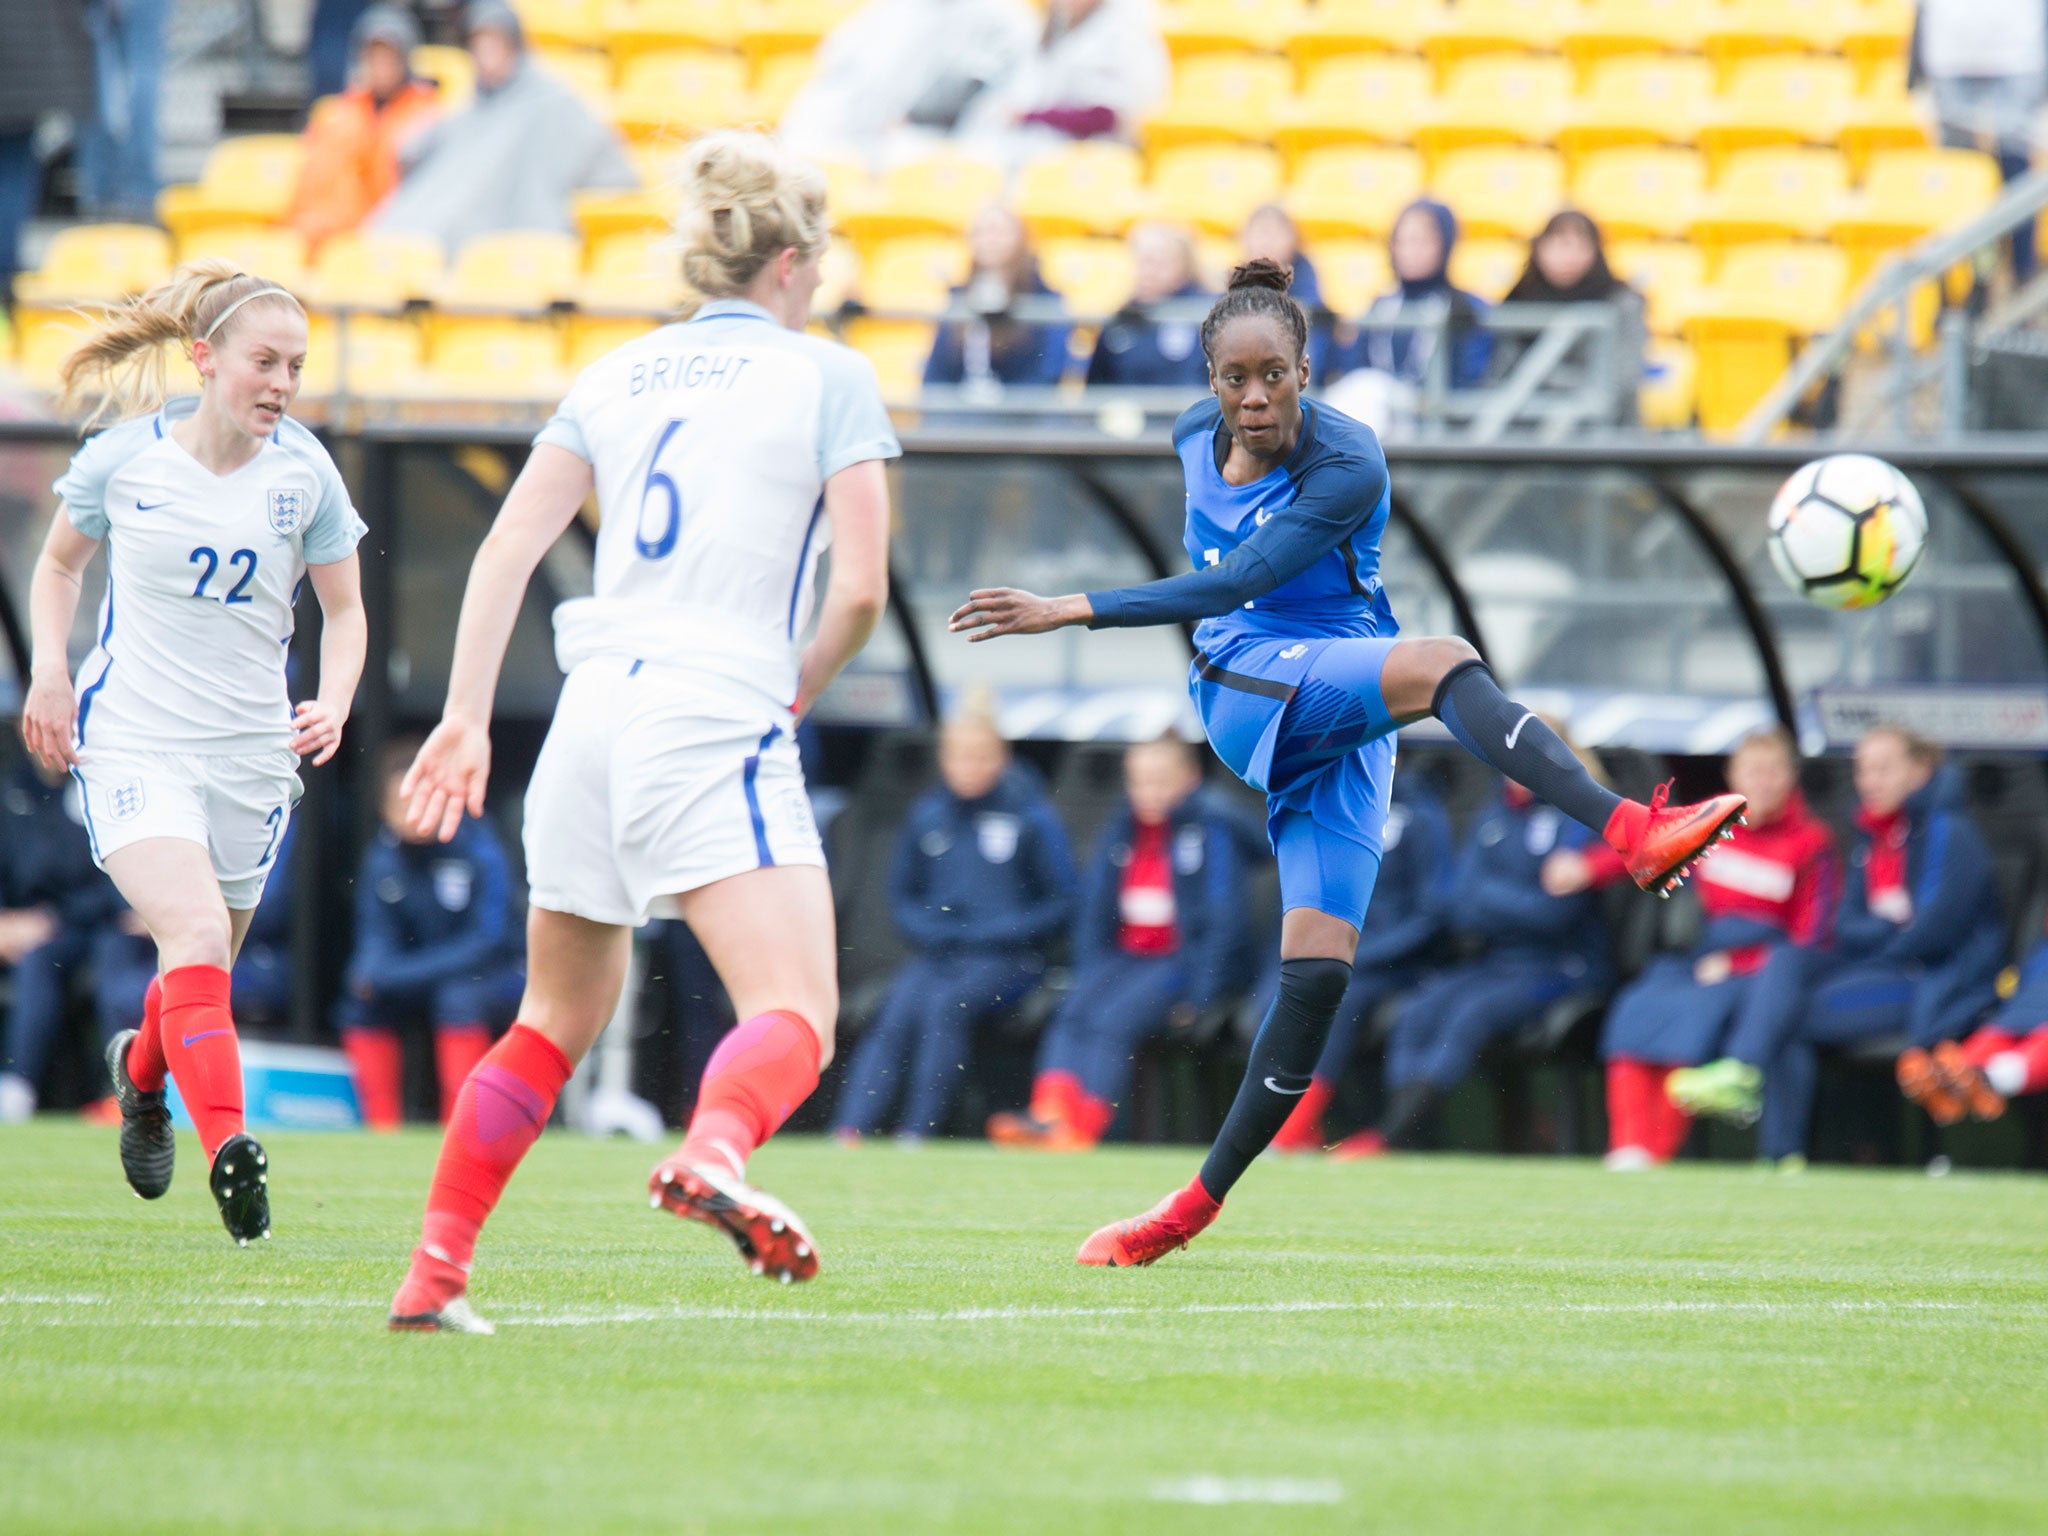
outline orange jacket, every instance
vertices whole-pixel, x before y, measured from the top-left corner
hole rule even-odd
[[[438,92],[432,84],[413,79],[379,110],[366,89],[353,88],[317,101],[304,134],[305,156],[289,222],[315,244],[331,235],[356,228],[398,182],[400,146],[438,113]]]

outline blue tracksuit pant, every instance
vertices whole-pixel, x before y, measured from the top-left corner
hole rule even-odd
[[[525,979],[519,966],[496,962],[483,975],[462,977],[424,987],[377,991],[370,999],[344,998],[339,1013],[339,1028],[389,1029],[421,1020],[437,1027],[483,1023],[494,1027],[510,1022],[521,1000]]]
[[[1080,969],[1073,990],[1050,1025],[1040,1046],[1038,1072],[1066,1071],[1076,1076],[1089,1096],[1114,1104],[1121,1102],[1129,1086],[1136,1054],[1145,1042],[1167,1029],[1171,1008],[1187,996],[1190,970],[1180,956],[1142,957],[1116,953],[1093,960]]]
[[[140,1026],[144,993],[155,972],[155,948],[148,940],[131,937],[109,926],[89,929],[66,925],[45,944],[25,954],[12,973],[13,993],[7,1019],[4,1055],[0,1067],[35,1083],[41,1080],[54,1039],[64,1020],[72,975],[89,966],[93,977],[96,1014],[102,1045],[123,1028]]]
[[[1657,958],[1615,999],[1600,1042],[1603,1059],[1624,1058],[1671,1066],[1693,1066],[1720,1056],[1732,1056],[1763,1069],[1773,1060],[1799,1018],[1805,1002],[1813,951],[1777,944],[1759,970],[1706,987],[1695,981],[1691,957],[1671,955]]]
[[[912,957],[896,974],[880,1010],[855,1047],[835,1118],[835,1129],[870,1134],[880,1129],[907,1083],[900,1128],[913,1137],[944,1132],[960,1083],[972,1056],[972,1028],[1000,1008],[1019,1002],[1037,985],[1043,971],[1036,960],[1011,953]]]
[[[1399,1007],[1385,1058],[1385,1082],[1390,1091],[1421,1081],[1446,1092],[1468,1073],[1484,1046],[1493,1038],[1533,1021],[1546,1007],[1584,984],[1583,965],[1571,967],[1549,959],[1496,956],[1448,968],[1426,982]]]

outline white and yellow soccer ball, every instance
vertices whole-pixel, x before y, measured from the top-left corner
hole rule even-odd
[[[1902,586],[1916,568],[1925,547],[1928,520],[1922,499],[1908,478],[1891,464],[1868,455],[1840,454],[1805,464],[1785,482],[1770,507],[1767,542],[1773,563],[1789,586],[1812,603],[1830,609],[1862,609],[1881,603]]]

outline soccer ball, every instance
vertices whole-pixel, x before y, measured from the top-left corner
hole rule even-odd
[[[1777,494],[1770,508],[1767,543],[1774,565],[1790,588],[1818,606],[1836,609],[1870,608],[1890,597],[1912,574],[1924,549],[1928,524],[1923,501],[1909,480],[1891,464],[1867,455],[1839,454],[1811,462],[1794,473]]]

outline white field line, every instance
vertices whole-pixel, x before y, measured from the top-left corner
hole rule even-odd
[[[1450,1313],[1511,1316],[1644,1315],[1703,1315],[1804,1316],[1983,1312],[1990,1309],[1965,1302],[1911,1299],[1899,1301],[1796,1302],[1680,1300],[1616,1303],[1489,1303],[1442,1300],[1278,1301],[1176,1305],[970,1307],[949,1310],[837,1311],[677,1305],[545,1312],[515,1305],[489,1309],[491,1320],[504,1325],[565,1328],[690,1322],[911,1325],[1206,1316],[1264,1316],[1329,1313]],[[119,1298],[101,1295],[0,1292],[0,1326],[259,1326],[258,1319],[237,1314],[275,1309],[356,1313],[382,1310],[379,1300],[330,1297]]]
[[[1263,1504],[1338,1504],[1343,1498],[1343,1486],[1335,1480],[1283,1478],[1229,1478],[1204,1474],[1181,1479],[1154,1482],[1149,1495],[1154,1501],[1200,1505]]]

